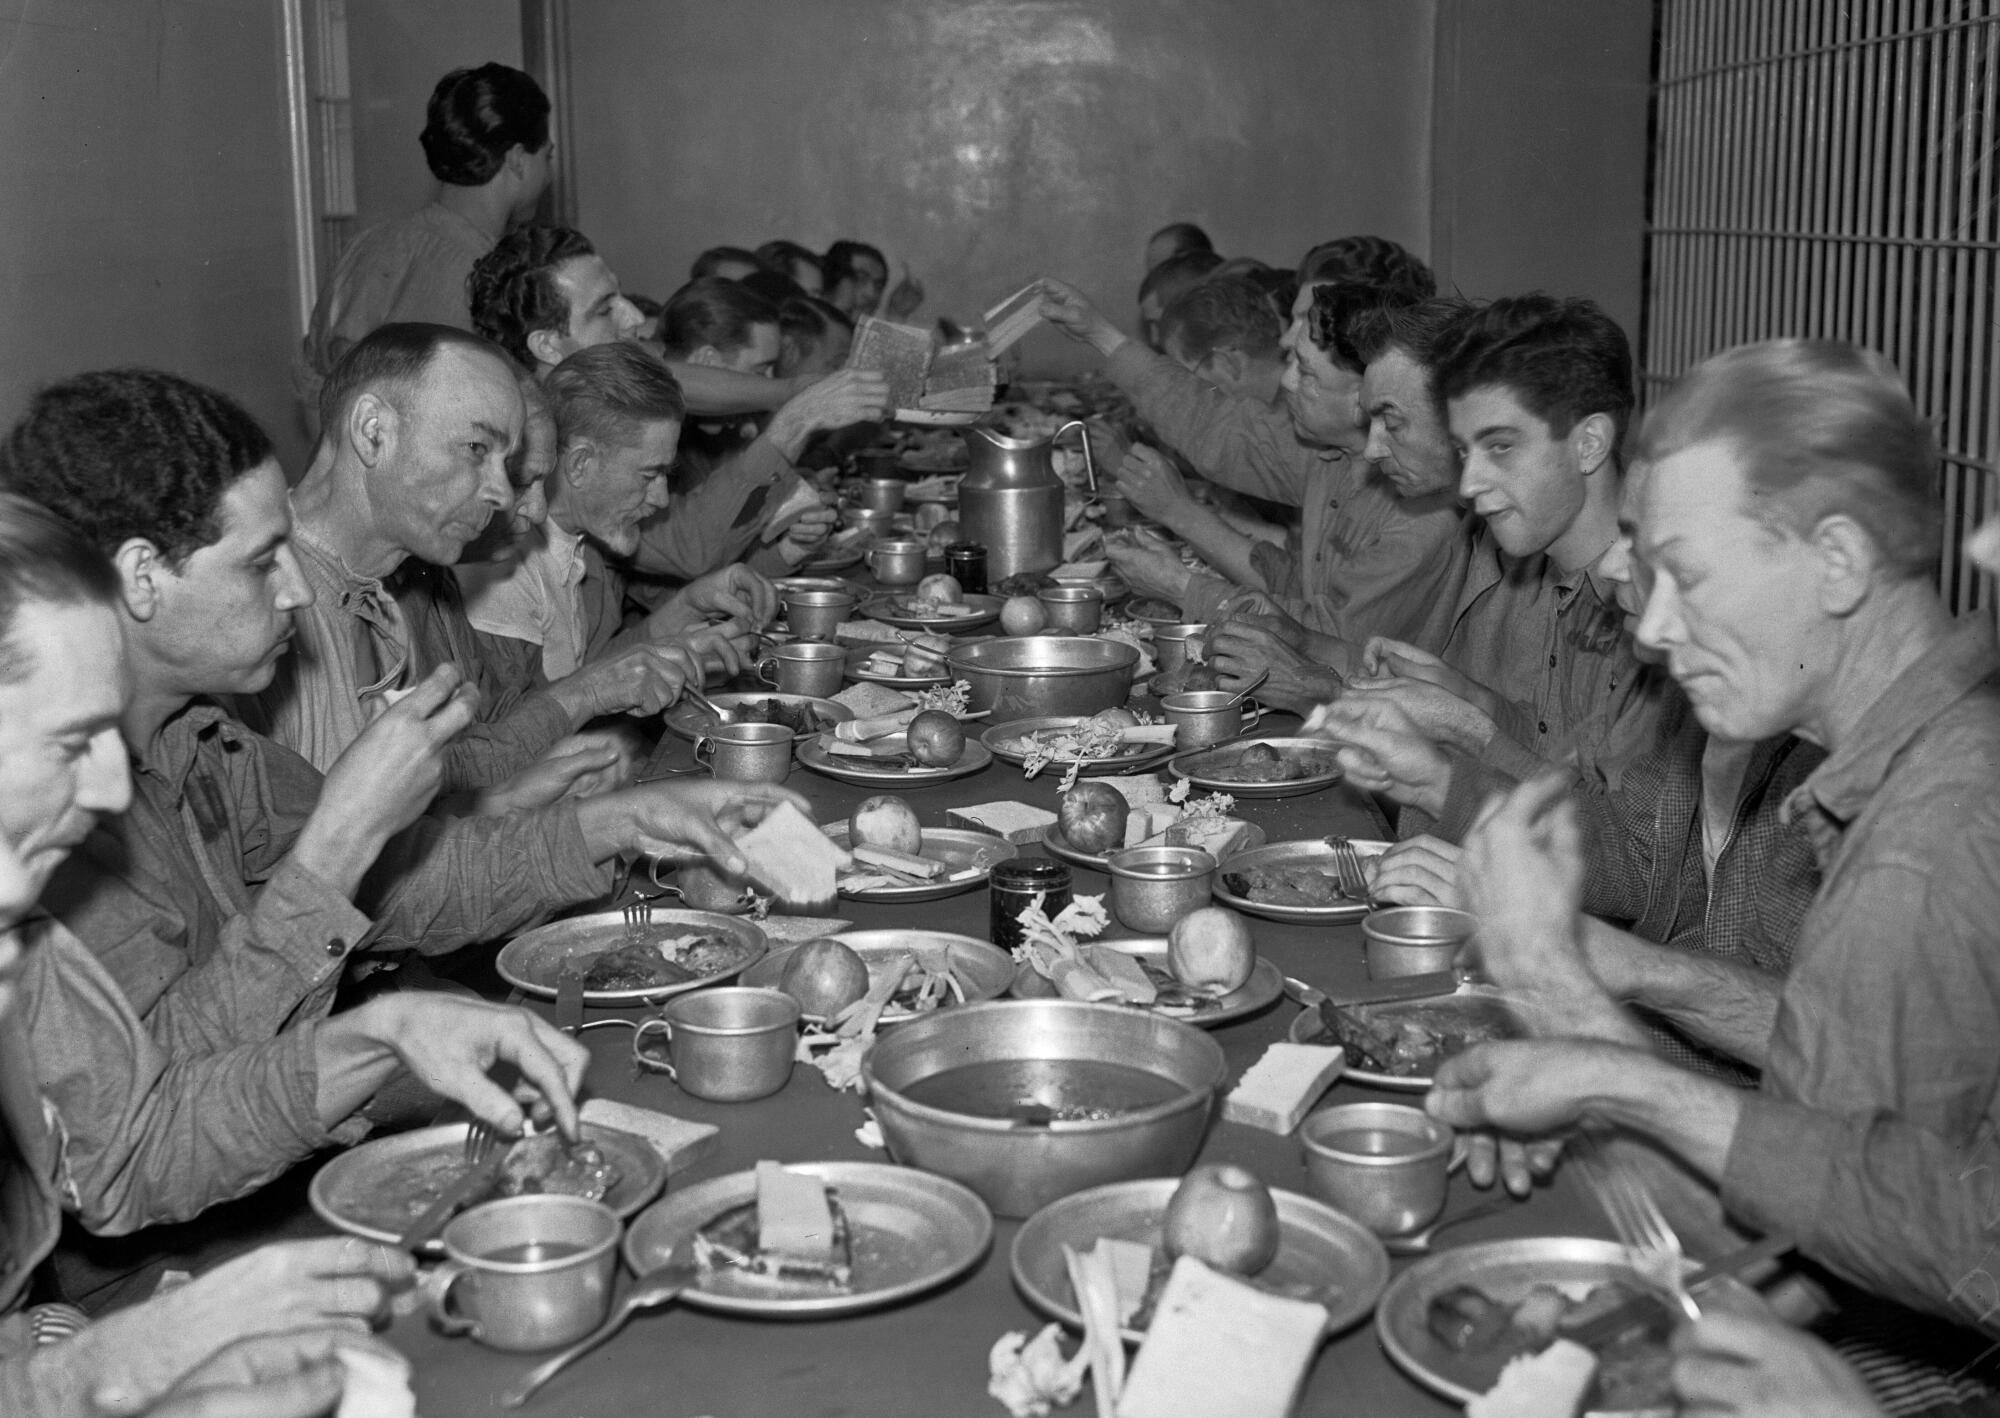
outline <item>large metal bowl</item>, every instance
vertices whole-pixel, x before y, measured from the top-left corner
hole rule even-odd
[[[994,722],[1049,716],[1086,716],[1126,703],[1140,655],[1136,648],[1120,641],[1088,637],[1039,635],[996,639],[953,649],[946,657],[954,679],[963,679],[970,685],[970,709],[975,712],[991,710]]]
[[[974,1004],[914,1021],[880,1037],[863,1061],[862,1077],[889,1151],[897,1162],[947,1176],[971,1186],[999,1216],[1026,1217],[1055,1199],[1108,1182],[1180,1175],[1192,1164],[1207,1130],[1227,1071],[1221,1047],[1209,1035],[1184,1023],[1133,1010],[1059,999]],[[1025,1061],[1078,1062],[1134,1067],[1176,1088],[1167,1100],[1098,1119],[1040,1121],[959,1111],[912,1099],[903,1091],[938,1074],[974,1065]]]

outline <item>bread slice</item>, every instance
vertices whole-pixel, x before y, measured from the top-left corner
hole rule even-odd
[[[1213,1270],[1191,1256],[1177,1259],[1115,1409],[1119,1418],[1287,1418],[1324,1334],[1328,1312],[1316,1303],[1274,1295]]]
[[[947,826],[992,833],[1016,846],[1043,841],[1058,819],[1054,812],[1015,801],[1000,801],[946,810]]]
[[[888,715],[915,709],[916,699],[906,693],[883,685],[862,681],[847,687],[831,697],[831,701],[849,709],[858,720]]]
[[[1224,1100],[1223,1119],[1284,1135],[1294,1131],[1307,1110],[1344,1070],[1345,1052],[1337,1046],[1306,1045],[1280,1041],[1269,1045],[1265,1053],[1245,1074]]]
[[[1168,786],[1158,774],[1138,774],[1134,775],[1110,775],[1098,777],[1095,781],[1110,787],[1121,794],[1132,807],[1168,803]]]
[[[756,827],[738,839],[737,844],[748,865],[748,875],[787,904],[813,906],[833,901],[836,896],[836,875],[849,859],[807,816],[788,801],[771,811]]]
[[[1123,846],[1135,846],[1154,838],[1164,839],[1164,834],[1179,818],[1181,809],[1169,803],[1159,802],[1134,806],[1127,819]]]
[[[775,1161],[759,1161],[755,1167],[759,1247],[788,1260],[827,1262],[833,1256],[833,1224],[824,1181],[818,1176],[788,1170]]]
[[[1577,1412],[1596,1371],[1596,1358],[1589,1349],[1568,1339],[1558,1339],[1540,1354],[1511,1358],[1492,1389],[1473,1399],[1466,1409],[1467,1418],[1569,1418]]]

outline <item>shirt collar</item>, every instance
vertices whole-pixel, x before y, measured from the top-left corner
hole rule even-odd
[[[162,726],[145,759],[134,753],[132,757],[135,770],[153,775],[167,784],[177,797],[184,794],[186,781],[194,766],[202,740],[212,735],[227,743],[237,741],[249,732],[216,703],[197,698]]]
[[[584,540],[582,533],[571,533],[565,530],[552,518],[545,518],[542,528],[550,564],[558,569],[565,584],[578,584],[584,577],[587,568],[583,552]]]
[[[1885,781],[1896,759],[1916,736],[1966,694],[2000,670],[2000,648],[1996,648],[1993,627],[1981,619],[1960,622],[1895,681],[1862,716],[1848,742],[1839,746],[1786,800],[1781,815],[1787,824],[1804,818],[1810,829],[1821,813],[1827,829],[1837,832],[1858,816]]]

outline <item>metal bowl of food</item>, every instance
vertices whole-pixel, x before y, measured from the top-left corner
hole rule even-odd
[[[1187,1024],[1138,1011],[1060,999],[974,1004],[919,1019],[879,1038],[861,1066],[864,1083],[890,1154],[897,1162],[953,1178],[973,1188],[999,1216],[1025,1217],[1060,1197],[1108,1182],[1183,1174],[1201,1147],[1227,1070],[1222,1050],[1210,1035]]]
[[[946,656],[952,677],[969,683],[971,712],[991,711],[994,722],[1050,716],[1086,716],[1126,703],[1140,655],[1136,647],[1114,640],[1068,636],[1039,635],[996,639],[956,648]]]

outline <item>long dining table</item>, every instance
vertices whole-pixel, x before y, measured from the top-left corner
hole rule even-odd
[[[1022,1222],[998,1218],[989,1252],[961,1278],[886,1308],[834,1319],[779,1321],[732,1317],[680,1303],[636,1317],[621,1334],[551,1383],[520,1412],[553,1415],[862,1415],[890,1418],[1005,1412],[987,1392],[989,1350],[1008,1331],[1034,1332],[1049,1321],[1018,1293],[1010,1278],[1010,1250]],[[719,1127],[715,1151],[668,1181],[668,1191],[754,1167],[757,1162],[890,1161],[856,1137],[865,1120],[860,1096],[832,1088],[818,1070],[801,1064],[779,1094],[743,1104],[711,1104],[684,1094],[663,1074],[634,1075],[626,1029],[594,1029],[580,1035],[592,1052],[585,1091]],[[1395,1368],[1365,1320],[1330,1338],[1319,1351],[1296,1411],[1304,1415],[1432,1415],[1457,1411]],[[437,1334],[419,1314],[396,1321],[387,1337],[414,1361],[419,1410],[430,1418],[500,1413],[499,1395],[537,1360]],[[1346,784],[1301,796],[1237,803],[1235,814],[1262,827],[1271,842],[1325,837],[1381,838],[1387,829],[1375,804]],[[1256,949],[1289,976],[1323,987],[1366,978],[1362,933],[1357,925],[1313,926],[1249,918]],[[1485,1239],[1531,1235],[1609,1236],[1601,1214],[1560,1171],[1528,1199],[1444,1232],[1439,1248]],[[903,792],[926,828],[942,827],[949,808],[1005,799],[1055,808],[1059,769],[1026,780],[1021,769],[998,760],[975,775]],[[988,938],[988,893],[985,886],[919,905],[841,902],[833,913],[859,928],[918,927]],[[1198,1160],[1241,1163],[1274,1188],[1308,1191],[1300,1141],[1216,1119]],[[1283,996],[1265,1009],[1215,1028],[1233,1084],[1291,1024],[1300,1006]],[[789,779],[823,823],[842,820],[874,790],[837,781],[795,764]],[[1341,1079],[1318,1104],[1417,1099]],[[1460,1172],[1451,1181],[1444,1215],[1451,1217],[1491,1200]],[[1108,893],[1109,877],[1082,865],[1073,869],[1076,894]],[[688,767],[691,746],[669,736],[654,764]],[[1258,731],[1284,734],[1297,721],[1275,714]],[[1090,1411],[1087,1391],[1072,1412]]]

